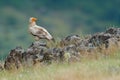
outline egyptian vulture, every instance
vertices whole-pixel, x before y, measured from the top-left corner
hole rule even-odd
[[[35,40],[37,41],[41,39],[46,39],[50,41],[50,40],[54,41],[54,39],[48,31],[44,28],[40,26],[39,26],[36,24],[37,18],[31,17],[29,20],[29,30],[30,34],[34,36]]]

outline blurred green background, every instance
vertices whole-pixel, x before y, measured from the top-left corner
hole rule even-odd
[[[62,38],[68,35],[75,34],[81,35],[82,34],[92,34],[96,32],[104,31],[107,28],[113,26],[113,25],[118,26],[120,25],[120,0],[0,0],[0,59],[4,59],[11,49],[15,48],[17,46],[21,46],[25,48],[27,48],[34,40],[31,35],[29,35],[28,31],[29,19],[31,16],[39,18],[38,19],[37,24],[42,26],[48,29],[49,32],[56,38]]]

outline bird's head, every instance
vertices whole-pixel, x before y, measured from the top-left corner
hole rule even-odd
[[[32,16],[29,20],[30,23],[36,22],[37,20],[37,18],[33,17]]]

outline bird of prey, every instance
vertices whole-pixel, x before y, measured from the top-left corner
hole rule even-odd
[[[37,18],[33,17],[32,16],[29,20],[29,30],[30,34],[34,36],[35,40],[37,41],[41,39],[46,39],[50,41],[50,40],[54,41],[54,39],[48,31],[44,28],[40,26],[39,26],[36,24]]]

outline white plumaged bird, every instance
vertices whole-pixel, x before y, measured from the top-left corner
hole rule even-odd
[[[29,25],[29,30],[30,34],[34,36],[36,41],[40,40],[41,39],[45,39],[54,41],[54,39],[48,31],[44,28],[40,26],[39,26],[36,24],[37,18],[31,17],[29,20],[30,24]]]

